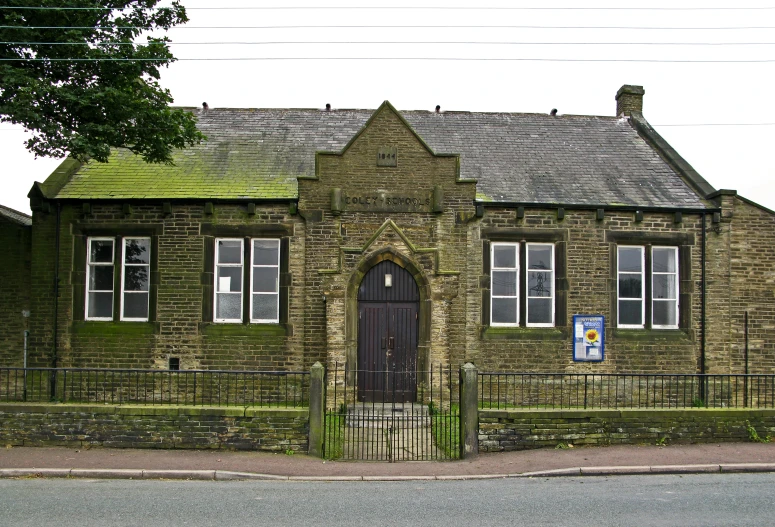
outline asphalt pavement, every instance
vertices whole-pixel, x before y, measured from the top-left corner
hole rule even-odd
[[[686,444],[676,445],[621,445],[602,447],[582,447],[563,449],[545,449],[481,454],[473,459],[439,462],[400,462],[396,463],[323,460],[302,454],[208,450],[118,449],[77,447],[0,447],[0,477],[73,477],[131,479],[272,479],[345,481],[350,480],[382,480],[475,479],[517,477],[584,476],[633,474],[763,472],[775,472],[775,443],[739,443]]]

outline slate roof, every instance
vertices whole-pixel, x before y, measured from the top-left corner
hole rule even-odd
[[[401,115],[436,153],[456,153],[461,155],[461,177],[477,179],[477,200],[492,202],[704,208],[704,203],[671,166],[637,132],[626,118],[500,113],[402,111]],[[375,110],[259,109],[196,109],[199,127],[209,141],[175,154],[175,166],[146,164],[126,151],[115,152],[108,164],[88,163],[80,167],[56,194],[58,198],[102,199],[177,198],[238,199],[293,199],[297,197],[297,176],[315,176],[315,151],[340,151],[373,114]]]
[[[15,223],[25,226],[32,226],[32,218],[25,214],[10,208],[0,205],[0,216],[6,218]]]

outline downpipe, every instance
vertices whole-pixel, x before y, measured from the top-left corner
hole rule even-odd
[[[702,215],[701,242],[701,325],[700,370],[703,381],[700,387],[700,397],[704,402],[706,399],[707,388],[706,367],[706,270],[706,239],[707,235],[706,220],[706,215],[703,211]]]
[[[56,213],[55,250],[53,296],[54,307],[53,312],[53,343],[51,361],[51,367],[52,369],[49,380],[50,388],[50,398],[53,402],[56,398],[57,388],[57,376],[56,369],[58,365],[58,310],[59,290],[60,274],[59,276],[60,247],[61,209],[61,203],[57,201]]]
[[[28,339],[30,334],[29,330],[24,330],[23,358],[23,401],[26,402],[27,400],[27,379],[28,357]]]

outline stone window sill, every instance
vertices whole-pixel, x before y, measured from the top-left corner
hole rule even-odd
[[[682,341],[689,342],[693,340],[693,337],[688,330],[679,329],[675,330],[649,329],[633,329],[613,328],[611,332],[612,339],[618,339],[632,341],[671,341],[678,342]]]
[[[289,326],[285,324],[253,324],[231,323],[200,323],[200,331],[203,335],[210,336],[244,336],[248,337],[267,336],[288,336],[292,334]]]
[[[151,335],[160,333],[158,323],[153,322],[89,321],[73,321],[71,328],[74,335],[97,335],[104,336],[112,334],[123,335]]]

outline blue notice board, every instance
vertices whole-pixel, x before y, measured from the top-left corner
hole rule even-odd
[[[604,316],[600,315],[573,315],[573,361],[598,362],[604,360]]]

